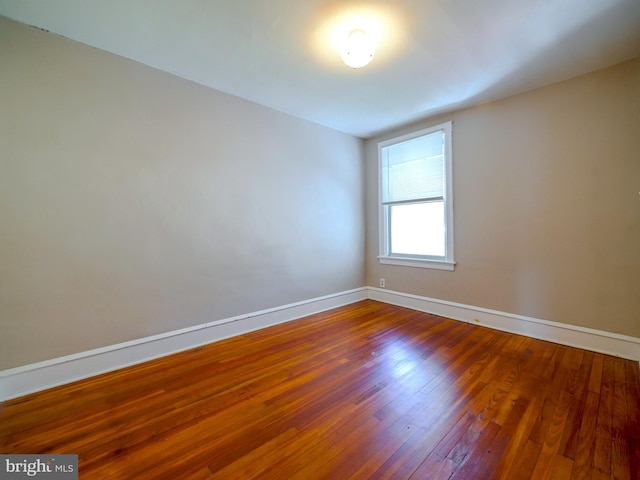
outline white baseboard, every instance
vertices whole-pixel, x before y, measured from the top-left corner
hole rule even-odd
[[[226,319],[54,359],[0,371],[0,401],[6,400],[136,364],[238,335],[356,302],[367,298],[486,327],[625,358],[640,361],[640,338],[632,337],[513,314],[436,299],[371,287],[364,287]]]
[[[351,290],[221,320],[205,324],[96,349],[45,361],[0,371],[0,401],[6,400],[136,364],[238,335],[356,302],[367,298],[367,288],[359,288]]]
[[[461,321],[534,338],[620,357],[633,360],[640,361],[640,338],[633,337],[592,329],[544,320],[436,299],[387,290],[368,286],[368,298],[379,301],[445,317]]]

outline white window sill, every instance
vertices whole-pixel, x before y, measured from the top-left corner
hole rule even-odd
[[[378,259],[381,264],[423,268],[443,270],[450,271],[454,271],[455,266],[455,262],[432,260],[414,259],[385,256],[379,256]]]

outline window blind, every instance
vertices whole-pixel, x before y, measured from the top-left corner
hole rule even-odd
[[[386,147],[382,148],[382,203],[392,203],[423,199],[443,199],[445,189],[444,152],[444,144],[445,136],[444,131],[437,131],[430,134]]]

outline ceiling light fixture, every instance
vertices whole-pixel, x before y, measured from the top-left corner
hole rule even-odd
[[[340,54],[345,64],[355,69],[363,67],[370,63],[374,56],[376,51],[376,40],[373,35],[368,34],[362,29],[353,29],[344,39],[340,47]]]

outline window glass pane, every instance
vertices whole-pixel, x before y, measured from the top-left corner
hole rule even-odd
[[[389,206],[390,234],[390,254],[416,255],[423,255],[445,257],[445,213],[443,201],[422,203],[395,205]]]

